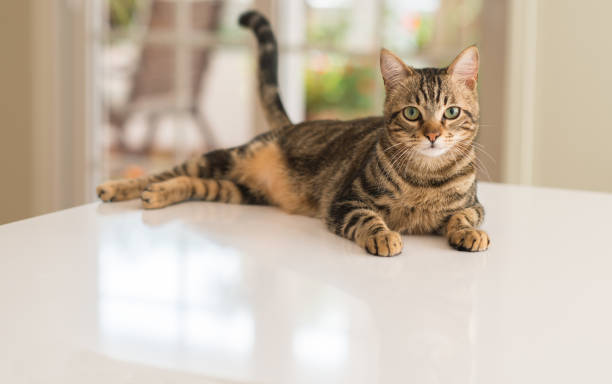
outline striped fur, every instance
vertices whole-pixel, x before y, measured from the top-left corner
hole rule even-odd
[[[241,15],[239,19],[239,24],[244,27],[251,29],[255,35],[258,43],[258,84],[261,102],[265,113],[266,119],[271,129],[278,129],[292,124],[285,110],[279,95],[277,70],[278,68],[278,50],[276,40],[271,28],[271,25],[265,17],[256,11],[250,11]]]
[[[480,251],[488,248],[490,241],[486,233],[477,229],[484,219],[484,211],[477,198],[476,187],[475,153],[472,143],[477,133],[479,113],[476,85],[478,61],[478,52],[474,46],[461,53],[449,68],[417,69],[409,67],[389,51],[381,51],[381,71],[385,82],[386,98],[383,116],[346,121],[311,121],[298,124],[283,124],[239,147],[210,152],[192,159],[166,172],[133,180],[108,181],[97,188],[98,195],[105,201],[117,201],[141,196],[144,208],[158,208],[189,199],[245,204],[268,204],[277,206],[287,212],[321,218],[333,233],[354,241],[371,254],[383,256],[397,255],[402,249],[402,234],[423,234],[434,233],[446,236],[450,245],[459,250]],[[240,21],[256,28],[261,16],[248,12]],[[416,108],[421,112],[418,119],[408,120],[407,108]],[[445,117],[449,107],[461,108],[457,116]]]

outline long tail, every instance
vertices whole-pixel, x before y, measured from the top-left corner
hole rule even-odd
[[[258,80],[260,97],[267,121],[271,129],[277,129],[292,125],[283,105],[278,92],[278,52],[277,43],[269,22],[262,14],[256,11],[247,11],[240,16],[239,21],[240,25],[251,29],[254,33],[258,42]]]

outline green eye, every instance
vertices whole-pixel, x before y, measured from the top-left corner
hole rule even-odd
[[[415,107],[408,107],[403,110],[403,114],[406,119],[410,121],[415,121],[419,119],[420,115],[420,114],[419,110]]]
[[[450,107],[446,109],[444,113],[444,117],[447,119],[454,119],[458,117],[460,112],[460,108],[458,107]]]

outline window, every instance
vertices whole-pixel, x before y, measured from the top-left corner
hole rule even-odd
[[[239,30],[236,21],[240,13],[253,6],[251,1],[117,0],[104,0],[102,10],[103,27],[100,34],[94,35],[94,42],[100,49],[98,98],[103,107],[100,125],[99,145],[104,147],[104,160],[100,166],[107,177],[137,177],[146,172],[165,168],[194,154],[220,147],[239,144],[253,135],[252,109],[253,105],[250,36]]]

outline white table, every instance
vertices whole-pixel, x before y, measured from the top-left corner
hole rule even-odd
[[[487,211],[485,226],[493,240],[489,252],[473,254],[454,251],[439,237],[405,237],[403,254],[389,259],[369,256],[357,246],[330,233],[319,220],[285,214],[273,208],[190,202],[155,211],[141,211],[137,201],[112,204],[96,203],[0,227],[0,383],[92,384],[223,383],[476,383],[481,384],[612,383],[612,195],[583,192],[481,184],[480,197]]]

